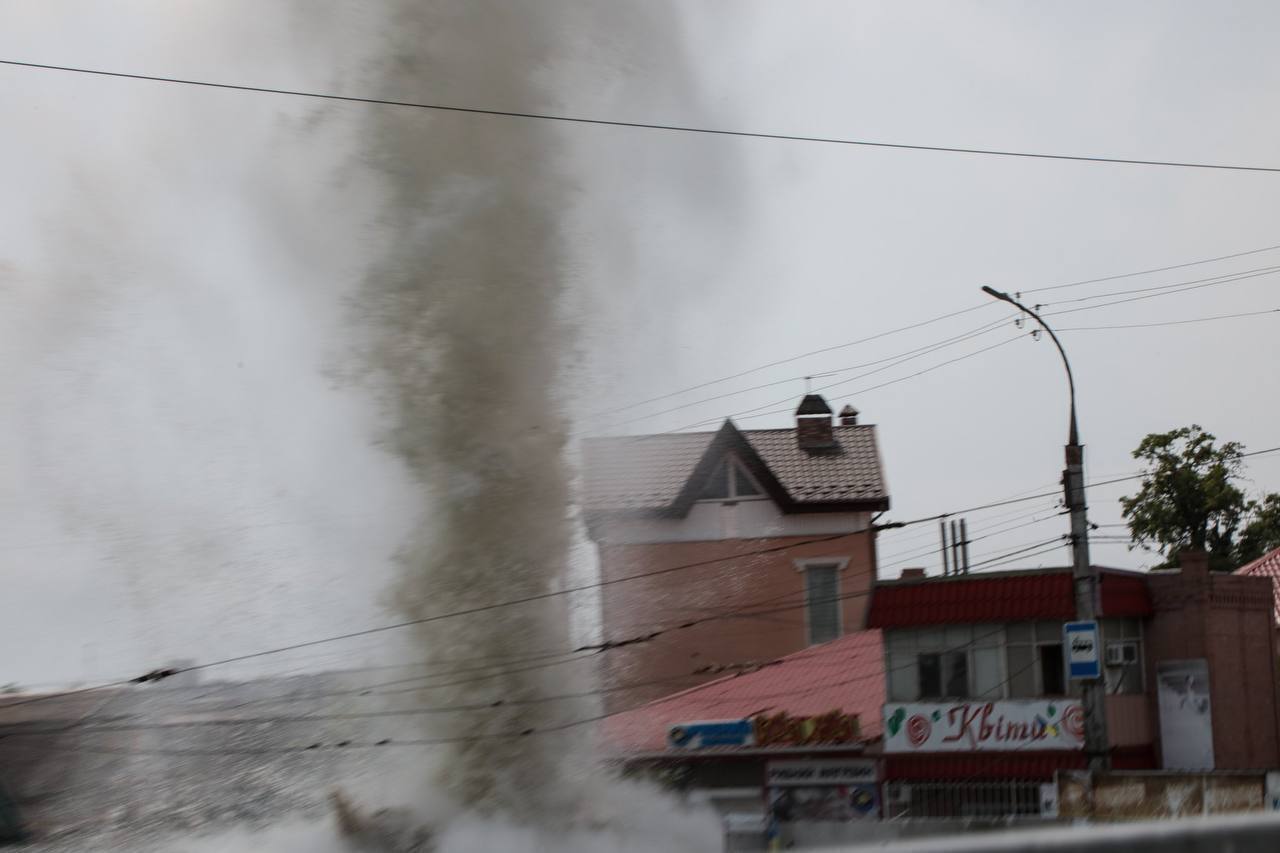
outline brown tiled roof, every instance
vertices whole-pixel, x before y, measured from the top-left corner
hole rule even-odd
[[[584,446],[584,505],[588,511],[681,511],[681,497],[687,497],[690,478],[716,442],[722,446],[717,451],[746,450],[744,462],[753,473],[771,475],[761,478],[768,491],[771,478],[782,491],[781,502],[802,511],[808,508],[855,503],[871,508],[888,508],[888,496],[880,461],[874,425],[833,426],[837,448],[812,454],[798,447],[794,428],[738,430],[729,421],[717,432],[682,433],[588,439]]]

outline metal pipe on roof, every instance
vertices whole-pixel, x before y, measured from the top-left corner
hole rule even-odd
[[[941,550],[943,564],[942,571],[943,576],[949,575],[949,565],[947,535],[945,518],[939,521]]]

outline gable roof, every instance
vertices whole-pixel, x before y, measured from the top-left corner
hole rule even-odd
[[[729,676],[664,697],[607,719],[602,726],[606,746],[616,753],[648,752],[666,749],[669,726],[690,721],[746,718],[762,713],[774,714],[780,712],[799,717],[814,716],[836,710],[858,716],[860,732],[865,743],[881,736],[881,707],[885,700],[883,649],[880,631],[866,630],[846,634],[836,640],[796,652],[753,672]]]
[[[833,426],[836,448],[815,455],[799,447],[794,428],[740,430],[728,419],[717,432],[681,433],[586,439],[583,452],[584,506],[588,513],[623,512],[684,516],[717,463],[728,453],[733,453],[784,512],[888,510],[889,499],[881,467],[874,425]]]
[[[1280,548],[1277,548],[1236,570],[1233,574],[1253,576],[1262,576],[1271,578],[1273,585],[1273,593],[1275,597],[1275,609],[1274,614],[1276,622],[1280,625],[1280,583],[1276,583],[1280,575]]]

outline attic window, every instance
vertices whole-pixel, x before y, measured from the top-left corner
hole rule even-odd
[[[761,496],[763,492],[760,488],[737,460],[727,457],[716,466],[699,496],[698,500],[731,500]]]

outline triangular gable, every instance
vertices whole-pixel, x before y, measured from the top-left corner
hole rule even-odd
[[[726,420],[711,440],[699,461],[694,467],[681,490],[669,509],[671,514],[683,517],[697,500],[704,487],[717,465],[729,454],[733,454],[741,465],[763,489],[765,494],[780,507],[787,507],[793,504],[793,499],[747,439],[730,420]]]

